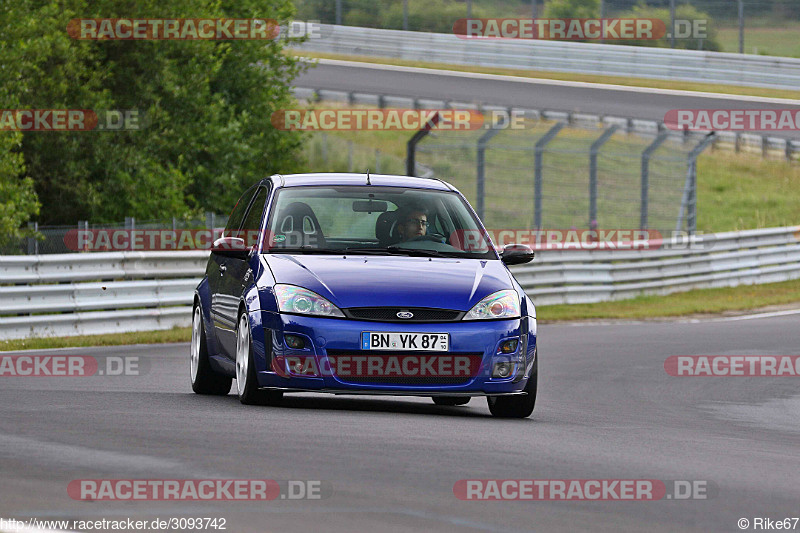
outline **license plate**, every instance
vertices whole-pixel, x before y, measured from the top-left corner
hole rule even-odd
[[[387,332],[363,332],[361,342],[362,350],[419,351],[429,351],[444,352],[449,351],[449,334],[443,333],[409,333]]]

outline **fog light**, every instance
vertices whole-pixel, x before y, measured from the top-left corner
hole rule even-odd
[[[305,342],[303,338],[298,336],[292,335],[286,335],[284,336],[286,344],[289,348],[296,349],[303,349],[305,346]]]
[[[518,344],[518,339],[513,339],[505,341],[501,344],[500,351],[502,353],[513,353],[516,351]]]
[[[514,368],[514,362],[498,362],[495,363],[492,375],[493,378],[506,378],[510,377]]]

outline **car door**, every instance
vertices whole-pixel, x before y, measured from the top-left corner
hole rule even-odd
[[[238,299],[235,303],[229,301],[223,289],[223,285],[231,258],[212,252],[207,272],[211,299],[211,306],[210,313],[215,337],[220,351],[225,354],[227,350],[224,343],[228,341],[226,334],[235,328],[235,323],[229,323],[230,312],[225,311],[232,305],[238,306]],[[237,236],[238,232],[241,227],[249,205],[256,189],[255,185],[247,190],[238,200],[230,215],[222,236]]]
[[[252,272],[249,263],[249,258],[225,257],[219,280],[219,288],[217,292],[218,306],[218,316],[217,335],[224,354],[234,359],[236,347],[236,337],[235,333],[238,320],[239,305],[244,290],[252,281],[257,272]],[[247,246],[254,250],[258,250],[258,240],[261,233],[261,224],[268,193],[268,188],[262,185],[257,190],[243,221],[231,236],[243,238]]]

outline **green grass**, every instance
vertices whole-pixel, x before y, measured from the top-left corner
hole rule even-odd
[[[762,158],[759,154],[707,149],[698,160],[698,231],[719,232],[800,224],[800,165],[783,160]],[[533,144],[553,123],[529,121],[527,130],[501,132],[492,140],[486,153],[486,206],[485,223],[492,228],[531,228],[533,219]],[[587,199],[588,147],[600,132],[565,128],[550,144],[544,159],[545,182],[543,192],[546,199],[543,221],[545,228],[586,227]],[[375,170],[375,149],[381,152],[381,172],[405,174],[405,146],[412,133],[404,131],[345,131],[309,134],[305,149],[310,169],[324,171],[349,171],[348,142],[353,146],[354,171]],[[631,228],[631,219],[638,222],[640,154],[650,141],[634,135],[617,134],[605,145],[598,160],[599,203],[598,210],[600,225],[605,228]],[[436,176],[454,184],[475,204],[476,142],[482,131],[469,132],[436,132],[421,143],[417,161],[433,168]],[[673,228],[685,176],[685,153],[693,144],[661,147],[651,160],[650,198],[651,202],[650,228]],[[323,136],[327,138],[327,162],[322,159]],[[336,107],[333,103],[321,102],[316,107]]]
[[[0,341],[0,351],[24,350],[35,349],[40,350],[56,348],[96,346],[110,346],[140,344],[152,344],[189,342],[191,338],[191,328],[175,328],[168,330],[137,332],[130,332],[115,334],[66,337],[52,337],[34,338]]]
[[[545,322],[554,321],[589,319],[640,319],[697,315],[710,315],[730,311],[750,311],[769,306],[790,304],[800,302],[800,279],[785,282],[757,285],[749,285],[727,288],[702,289],[662,296],[642,296],[632,299],[591,304],[537,306],[537,319]]]
[[[661,80],[604,75],[598,75],[562,72],[459,65],[430,62],[412,61],[390,58],[309,52],[300,52],[289,49],[286,53],[312,58],[325,58],[373,63],[437,69],[454,71],[504,75],[555,80],[610,84],[626,86],[679,90],[739,95],[744,95],[791,99],[800,99],[800,91],[737,86],[707,83]],[[791,43],[797,43],[796,33]]]
[[[745,27],[744,53],[749,54],[756,54],[776,56],[782,56],[800,58],[800,41],[798,37],[800,33],[800,22],[793,22],[781,26],[761,27]],[[722,47],[722,51],[737,53],[739,49],[739,33],[738,26],[719,27],[717,32],[718,41]]]
[[[795,225],[800,224],[800,165],[777,160],[762,159],[758,155],[716,151],[703,154],[698,162],[698,229],[709,232],[714,232]]]

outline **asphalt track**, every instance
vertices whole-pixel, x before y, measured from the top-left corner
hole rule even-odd
[[[188,384],[187,344],[58,350],[38,353],[139,357],[143,375],[81,377],[0,377],[0,518],[110,518],[225,517],[230,532],[473,531],[647,531],[736,531],[739,518],[786,518],[800,515],[800,400],[797,377],[671,378],[662,366],[669,355],[796,354],[800,351],[800,313],[746,320],[540,326],[540,397],[532,419],[510,421],[491,418],[483,398],[462,407],[437,407],[427,398],[352,397],[312,395],[288,396],[282,407],[244,407],[235,398],[194,396]],[[180,479],[223,478],[327,481],[333,492],[322,500],[254,502],[86,502],[69,499],[66,488],[71,479]],[[640,479],[708,481],[713,494],[706,500],[614,501],[460,501],[452,493],[456,480],[469,479]]]
[[[616,116],[662,121],[667,111],[674,109],[783,109],[800,110],[800,101],[705,93],[701,95],[684,91],[661,90],[574,82],[563,82],[506,76],[494,76],[461,72],[388,66],[344,61],[321,60],[317,66],[310,68],[296,79],[294,85],[299,87],[358,92],[453,101]],[[800,131],[772,132],[776,136],[800,140]]]

